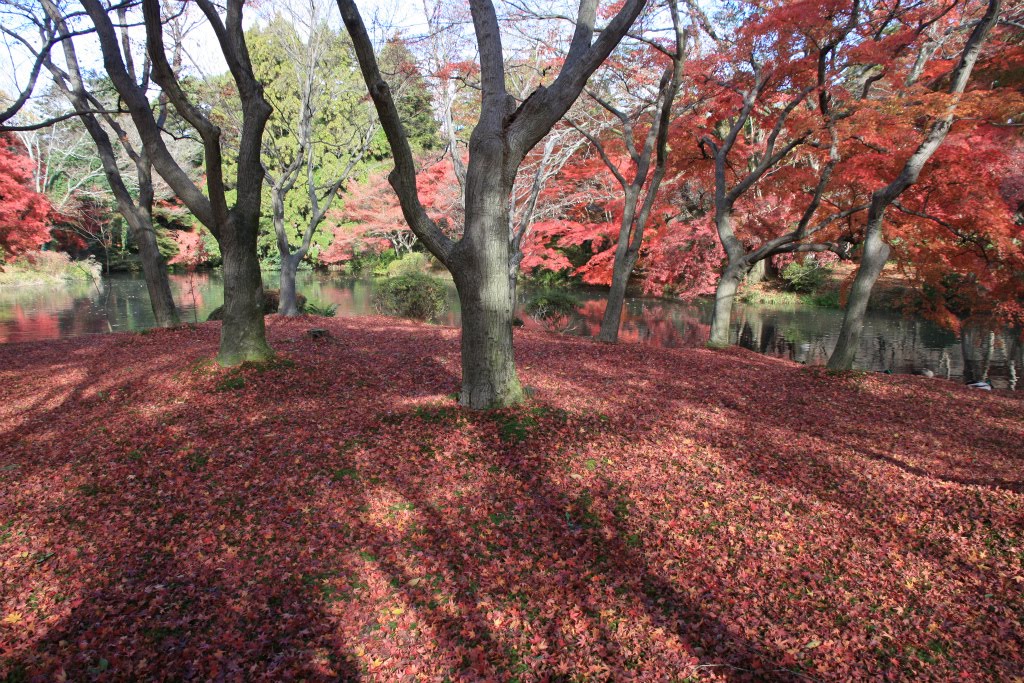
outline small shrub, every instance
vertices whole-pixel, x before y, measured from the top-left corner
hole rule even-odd
[[[379,252],[355,248],[350,259],[345,264],[345,271],[348,275],[355,276],[370,274],[381,276],[385,274],[387,266],[398,258],[392,248]]]
[[[837,289],[826,290],[807,295],[801,298],[805,304],[828,308],[840,308],[840,291]]]
[[[555,289],[569,287],[578,282],[578,278],[570,277],[568,269],[556,271],[536,269],[527,279],[530,284],[541,289]]]
[[[447,290],[443,282],[435,278],[422,274],[411,274],[402,276],[377,279],[373,296],[375,309],[379,312],[386,315],[429,321],[436,321],[447,309],[448,303]]]
[[[338,308],[337,304],[333,304],[325,302],[315,301],[307,301],[303,309],[303,313],[324,317],[335,317]]]
[[[796,261],[786,266],[782,274],[782,278],[787,284],[788,288],[795,292],[808,293],[818,290],[829,280],[832,272],[831,268],[822,265],[816,260],[809,258],[802,262]]]
[[[524,305],[525,312],[535,319],[543,321],[575,313],[579,304],[579,299],[571,292],[561,289],[542,289],[531,293]]]
[[[429,261],[427,255],[421,252],[410,252],[398,259],[389,263],[386,268],[384,273],[386,277],[391,278],[420,274],[424,273],[428,269]]]

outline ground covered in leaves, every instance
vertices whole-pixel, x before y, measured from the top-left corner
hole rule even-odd
[[[941,380],[879,375],[835,375],[743,351],[611,346],[538,332],[517,331],[518,367],[534,398],[523,408],[482,415],[459,410],[453,399],[458,380],[458,331],[379,318],[267,320],[278,361],[228,372],[212,365],[219,325],[0,347],[0,674],[11,680],[275,680],[458,681],[787,680],[1012,680],[1024,670],[1024,401],[1018,394],[972,391]],[[330,329],[326,339],[303,335],[313,325]]]

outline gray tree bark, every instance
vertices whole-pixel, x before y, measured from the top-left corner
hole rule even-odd
[[[140,0],[152,77],[181,117],[196,130],[204,146],[206,170],[206,192],[199,188],[166,147],[161,126],[154,117],[147,92],[140,89],[130,76],[131,50],[123,52],[106,6],[98,0],[82,0],[82,5],[93,24],[108,76],[129,112],[152,165],[194,215],[218,240],[223,258],[225,299],[218,363],[228,366],[251,360],[264,360],[274,355],[266,341],[262,307],[263,292],[256,247],[264,176],[260,156],[262,134],[271,110],[253,73],[245,42],[242,17],[243,0],[226,0],[223,18],[217,5],[210,0],[194,0],[212,27],[241,101],[242,129],[239,137],[234,206],[228,207],[221,146],[221,130],[189,99],[167,57],[164,45],[164,21],[159,0]]]
[[[282,254],[281,259],[279,281],[279,299],[278,314],[291,317],[299,315],[297,302],[296,279],[297,270],[305,252],[298,251],[291,254]]]
[[[639,14],[645,0],[628,0],[598,34],[595,30],[597,0],[582,0],[569,50],[559,75],[550,85],[536,89],[519,107],[507,91],[500,30],[491,0],[471,0],[470,5],[479,53],[481,72],[481,106],[479,119],[471,136],[465,182],[465,234],[457,243],[446,236],[425,212],[416,190],[416,166],[394,101],[377,65],[373,47],[354,0],[338,0],[339,9],[354,45],[364,79],[376,107],[396,164],[389,178],[399,198],[407,223],[423,244],[453,275],[462,305],[462,389],[459,403],[473,409],[499,408],[521,402],[524,395],[515,370],[512,341],[513,304],[509,273],[510,249],[508,208],[516,173],[526,154],[541,140],[577,98],[590,75],[606,59]]]
[[[891,250],[882,237],[882,210],[878,208],[880,204],[873,201],[869,215],[860,263],[850,292],[842,326],[834,349],[829,358],[827,365],[830,370],[852,370],[858,348],[871,292],[884,267]]]
[[[733,306],[738,288],[743,280],[746,271],[742,266],[742,261],[738,261],[738,265],[734,263],[727,266],[719,279],[716,289],[711,321],[711,327],[708,345],[714,348],[723,348],[730,345],[730,332]]]

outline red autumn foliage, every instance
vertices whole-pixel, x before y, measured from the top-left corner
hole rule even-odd
[[[190,230],[175,230],[170,233],[179,250],[168,260],[169,264],[180,264],[188,266],[195,266],[207,262],[210,258],[205,242],[198,226]]]
[[[24,153],[20,143],[11,133],[2,133],[0,137],[0,262],[9,257],[38,248],[50,238],[47,220],[51,206],[45,195],[35,192],[32,186],[32,162]]]
[[[331,244],[321,256],[321,261],[328,264],[345,262],[351,258],[355,250],[361,247],[378,251],[394,246],[397,253],[410,248],[417,240],[405,221],[397,196],[387,180],[388,170],[379,170],[371,174],[364,182],[354,181],[349,184],[342,208],[331,213],[331,219],[336,223]],[[462,234],[463,213],[459,197],[459,188],[451,162],[443,158],[425,164],[417,174],[417,184],[420,198],[429,215],[450,235]]]
[[[517,331],[517,362],[535,397],[521,408],[490,413],[463,412],[449,396],[459,385],[458,331],[385,319],[271,318],[267,330],[283,361],[226,372],[211,366],[218,325],[0,347],[0,674],[32,680],[137,680],[168,677],[201,680],[682,680],[1012,680],[1024,667],[1024,479],[1024,403],[1012,392],[974,392],[939,379],[874,375],[831,377],[821,371],[743,351],[669,350],[643,345],[608,346],[531,331]],[[328,328],[326,340],[303,335],[312,326]]]

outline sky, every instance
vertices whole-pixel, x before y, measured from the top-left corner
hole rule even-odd
[[[426,29],[426,22],[422,1],[411,2],[399,0],[362,0],[357,3],[368,27],[378,26],[376,33],[390,33],[400,30],[410,35],[422,34]],[[227,67],[212,28],[198,10],[193,7],[194,25],[187,35],[185,53],[187,66],[195,75],[208,76],[223,73]],[[0,36],[0,89],[9,96],[16,94],[28,80],[33,61],[32,55],[12,36]],[[84,70],[101,70],[101,56],[97,42],[89,36],[75,37],[75,47]],[[244,24],[247,29],[258,24],[267,13],[282,6],[280,2],[266,4],[260,9],[247,9],[244,15]],[[45,90],[49,79],[42,75],[35,91],[37,95]],[[22,33],[23,37],[38,43],[38,35],[33,29]],[[331,2],[330,13],[340,26],[340,13]],[[0,17],[3,24],[9,27],[17,25],[8,17]],[[53,60],[59,64],[63,61],[57,49]],[[299,0],[283,0],[283,2],[296,2]],[[143,38],[139,30],[138,41]]]

